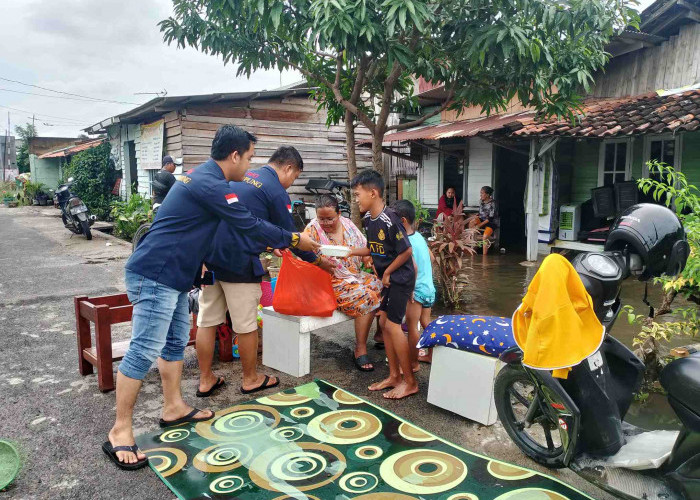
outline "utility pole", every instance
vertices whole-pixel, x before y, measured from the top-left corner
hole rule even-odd
[[[9,143],[10,139],[9,135],[10,131],[10,114],[8,110],[8,122],[6,132],[5,142],[4,147],[3,170],[3,182],[7,181],[6,180],[6,168],[9,161]]]

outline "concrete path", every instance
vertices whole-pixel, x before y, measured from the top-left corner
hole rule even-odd
[[[50,208],[0,209],[0,438],[17,442],[23,456],[23,468],[17,480],[1,497],[16,499],[171,499],[175,497],[150,469],[130,473],[117,470],[99,449],[113,421],[115,393],[102,394],[97,388],[96,376],[81,377],[79,373],[72,297],[77,294],[91,296],[123,291],[123,266],[131,251],[130,245],[96,234],[92,242],[71,233],[62,226],[57,210]],[[378,368],[373,374],[360,373],[352,366],[351,353],[354,337],[351,327],[326,329],[312,339],[312,375],[299,379],[282,375],[281,389],[293,387],[316,378],[325,379],[361,396],[442,437],[470,450],[539,470],[543,470],[522,455],[499,424],[484,427],[432,406],[425,401],[430,367],[424,365],[418,376],[422,394],[405,401],[386,401],[378,394],[367,391],[366,386],[386,374],[383,351],[369,350]],[[195,356],[192,348],[188,348],[184,372],[183,391],[187,400],[201,408],[224,408],[249,399],[239,393],[240,366],[237,362],[215,365],[218,373],[226,377],[228,384],[220,393],[206,401],[194,397],[198,382]],[[151,369],[136,407],[135,424],[137,434],[156,429],[162,400],[157,370]],[[589,485],[569,471],[547,471],[598,499],[613,498]],[[128,324],[115,332],[116,339],[129,338]]]

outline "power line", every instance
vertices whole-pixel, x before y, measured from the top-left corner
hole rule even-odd
[[[38,96],[57,99],[72,100],[82,102],[91,102],[93,103],[102,102],[112,103],[116,101],[102,100],[96,100],[88,98],[87,99],[74,97],[58,96],[36,93],[19,91],[5,88],[0,88],[0,91],[4,91],[9,92],[21,94]],[[139,105],[134,103],[120,103],[123,104],[130,104]]]
[[[22,113],[26,113],[29,117],[34,115],[42,117],[51,118],[67,121],[71,121],[76,122],[81,124],[86,122],[89,120],[82,120],[59,116],[33,112],[17,108],[1,105],[0,104],[0,108],[2,108]]]
[[[109,99],[97,98],[56,90],[40,86],[6,78],[0,76],[0,80],[6,81],[40,89],[43,90],[66,95],[68,96],[72,96],[90,100],[121,104],[130,105],[140,105],[136,103],[122,101],[110,100]],[[41,94],[35,94],[38,95],[43,95]]]

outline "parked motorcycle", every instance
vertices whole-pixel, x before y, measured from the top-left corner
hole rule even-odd
[[[506,365],[497,376],[494,391],[498,415],[510,437],[525,454],[537,462],[551,468],[569,467],[585,479],[622,498],[655,500],[700,499],[700,353],[670,362],[661,373],[660,382],[668,394],[668,400],[683,426],[675,441],[654,454],[662,456],[645,471],[622,468],[617,454],[630,438],[641,439],[651,438],[652,446],[644,447],[644,454],[651,455],[654,447],[659,447],[658,434],[644,435],[645,431],[623,421],[643,378],[644,364],[625,346],[609,334],[621,309],[620,287],[623,280],[632,275],[643,281],[666,274],[677,275],[683,270],[689,253],[685,232],[678,218],[669,210],[658,205],[640,204],[632,207],[622,214],[611,227],[604,252],[579,254],[572,261],[593,301],[595,313],[607,332],[599,350],[574,368],[565,379],[554,378],[550,371],[530,368],[522,364],[523,353],[516,346],[500,355]]]
[[[316,195],[328,194],[335,197],[338,201],[340,214],[345,217],[350,217],[351,209],[344,190],[349,189],[350,185],[346,182],[333,181],[330,177],[326,179],[322,178],[310,178],[304,188],[310,193]],[[292,215],[297,229],[303,231],[309,221],[316,217],[316,210],[315,203],[301,200],[294,200],[292,203]]]
[[[152,225],[152,222],[147,222],[140,225],[137,229],[132,238],[132,252],[135,251],[138,245],[149,231]],[[155,203],[152,207],[152,220],[154,220],[156,216],[161,203]]]
[[[72,177],[67,180],[67,183],[59,186],[56,191],[54,197],[54,204],[60,207],[62,214],[62,220],[65,227],[75,234],[85,234],[87,241],[92,239],[90,227],[96,219],[95,215],[91,215],[88,208],[79,197],[69,190],[73,182]]]

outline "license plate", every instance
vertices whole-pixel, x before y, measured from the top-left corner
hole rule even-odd
[[[599,350],[597,352],[590,356],[587,360],[591,371],[596,371],[602,368],[603,364],[603,358]]]

